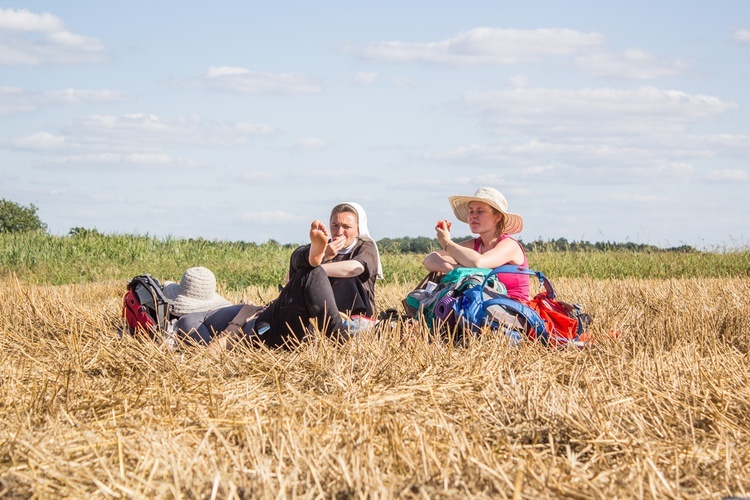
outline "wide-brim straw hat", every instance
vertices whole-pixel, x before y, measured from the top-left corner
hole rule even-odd
[[[198,312],[210,311],[225,306],[232,305],[229,301],[216,292],[216,278],[212,271],[204,267],[193,267],[186,270],[183,275],[180,283],[166,282],[163,289],[164,294],[172,306],[172,312],[178,316]]]
[[[504,215],[505,222],[504,232],[508,234],[515,234],[521,232],[523,228],[523,217],[508,211],[508,204],[506,198],[496,189],[489,187],[482,187],[477,190],[473,196],[453,196],[449,197],[449,202],[457,219],[463,222],[468,222],[468,218],[469,204],[473,201],[483,202],[493,207]]]

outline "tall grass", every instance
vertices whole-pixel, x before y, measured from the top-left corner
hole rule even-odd
[[[212,269],[221,283],[230,290],[241,290],[251,285],[272,286],[282,283],[288,267],[288,260],[295,245],[281,245],[272,242],[263,244],[212,241],[200,239],[181,240],[129,235],[105,235],[90,233],[64,237],[47,235],[40,233],[0,234],[0,273],[13,274],[26,280],[42,284],[88,283],[112,280],[125,280],[137,274],[150,273],[160,279],[178,280],[186,268],[199,265]],[[562,277],[623,278],[658,278],[750,276],[750,250],[719,252],[662,252],[656,253],[617,251],[583,252],[531,251],[528,256],[531,266],[555,279]],[[424,255],[382,253],[386,283],[415,283],[425,274],[420,262]]]

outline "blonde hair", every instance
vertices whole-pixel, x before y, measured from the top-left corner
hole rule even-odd
[[[496,228],[497,236],[500,236],[505,233],[505,229],[507,225],[506,222],[506,217],[504,213],[489,205],[494,215],[500,215],[500,220],[496,224]]]

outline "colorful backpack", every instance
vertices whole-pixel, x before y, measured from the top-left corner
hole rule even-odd
[[[527,305],[503,295],[487,299],[483,291],[485,284],[467,291],[454,306],[454,313],[464,331],[470,331],[476,334],[486,328],[493,330],[501,330],[514,341],[521,341],[524,337],[530,340],[536,340],[551,347],[556,347],[568,344],[583,346],[586,340],[585,329],[591,321],[590,315],[581,312],[581,306],[558,301],[552,284],[543,273],[515,265],[505,265],[494,269],[487,275],[487,279],[499,273],[514,273],[536,276],[544,290],[536,295]]]
[[[505,265],[494,269],[470,268],[458,268],[445,275],[434,288],[426,284],[412,291],[404,302],[406,313],[425,320],[431,331],[451,334],[456,341],[488,331],[504,333],[515,345],[525,339],[539,341],[545,345],[555,347],[568,344],[583,345],[585,328],[590,322],[590,316],[581,312],[580,306],[557,301],[553,286],[543,273],[515,265]],[[499,273],[516,273],[536,276],[544,290],[535,296],[528,304],[507,297],[504,285],[495,277]]]
[[[141,334],[153,338],[157,332],[165,331],[171,318],[171,307],[162,290],[162,286],[157,279],[148,274],[135,276],[127,286],[127,291],[123,299],[122,317],[126,320],[128,332],[132,335]]]

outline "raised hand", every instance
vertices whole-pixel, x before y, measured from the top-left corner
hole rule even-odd
[[[441,246],[441,248],[445,249],[447,245],[451,240],[450,230],[451,226],[451,222],[447,220],[439,220],[436,225],[435,229],[437,238]]]

